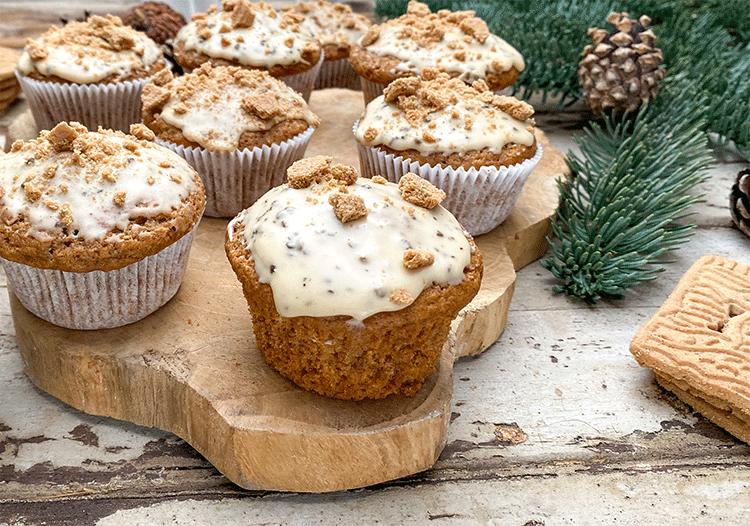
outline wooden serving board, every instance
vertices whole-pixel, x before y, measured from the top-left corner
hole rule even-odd
[[[556,179],[568,170],[561,154],[550,145],[541,131],[537,134],[545,155],[529,179],[510,218],[501,227],[476,239],[484,258],[485,274],[480,292],[455,321],[438,366],[415,397],[392,396],[380,401],[349,402],[330,399],[302,390],[265,365],[255,344],[250,318],[242,292],[224,254],[223,243],[226,220],[204,218],[198,229],[184,281],[176,296],[156,313],[132,325],[101,331],[75,331],[53,326],[25,310],[11,292],[10,302],[19,345],[29,378],[40,388],[86,413],[108,416],[172,432],[186,440],[228,478],[243,488],[308,492],[324,492],[362,487],[412,474],[432,467],[442,449],[450,415],[453,363],[458,357],[480,353],[495,341],[504,329],[515,281],[515,270],[541,257],[546,249],[545,237],[557,205]],[[342,90],[315,91],[310,105],[323,121],[306,154],[330,154],[338,161],[358,166],[351,126],[363,109],[361,93]]]

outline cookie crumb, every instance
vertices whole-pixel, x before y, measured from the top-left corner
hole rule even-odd
[[[130,124],[130,134],[138,139],[145,140],[150,142],[155,140],[155,136],[154,132],[142,123],[135,124]]]
[[[332,207],[335,215],[343,224],[366,216],[368,212],[363,199],[357,195],[337,192],[330,195],[328,202]]]
[[[403,254],[403,262],[406,269],[413,270],[429,266],[434,263],[434,255],[428,251],[419,249],[406,249]]]
[[[304,158],[295,162],[288,168],[287,173],[288,183],[291,188],[300,189],[305,188],[314,183],[321,182],[329,175],[332,158],[327,156],[314,156],[316,157]]]
[[[406,173],[399,181],[398,186],[404,200],[418,206],[429,209],[433,208],[441,202],[446,196],[444,191],[436,187],[426,180],[413,173]]]
[[[54,127],[47,135],[47,139],[55,151],[59,152],[66,151],[73,151],[73,143],[78,136],[78,132],[66,122],[61,122]]]
[[[407,305],[412,303],[413,299],[411,295],[406,291],[402,289],[397,289],[392,292],[390,297],[390,301],[398,305]]]
[[[358,179],[358,174],[355,168],[351,166],[340,164],[332,164],[330,168],[331,177],[335,180],[347,185],[352,185]]]

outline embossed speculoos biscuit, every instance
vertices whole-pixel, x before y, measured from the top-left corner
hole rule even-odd
[[[704,256],[691,267],[659,310],[636,334],[629,348],[640,365],[652,369],[658,383],[713,422],[745,442],[750,442],[750,267],[716,256]]]

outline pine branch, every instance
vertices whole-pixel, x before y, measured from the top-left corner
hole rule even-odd
[[[553,256],[541,264],[563,283],[554,287],[555,292],[563,292],[592,304],[603,298],[619,298],[629,288],[654,278],[661,270],[662,256],[688,240],[693,227],[683,223],[689,216],[688,209],[701,198],[688,192],[706,178],[711,159],[706,146],[706,135],[701,131],[706,110],[693,87],[685,91],[669,95],[649,106],[631,121],[606,118],[604,128],[594,123],[585,136],[577,140],[582,155],[569,154],[567,161],[574,175],[559,183],[561,202],[557,218],[552,227],[557,243],[551,241]]]

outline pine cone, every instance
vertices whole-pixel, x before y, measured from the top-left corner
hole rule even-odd
[[[605,110],[611,109],[616,112],[635,111],[644,103],[656,96],[659,83],[663,80],[666,70],[658,67],[664,62],[661,50],[653,46],[658,39],[651,29],[645,30],[651,19],[644,14],[637,21],[629,19],[627,13],[612,13],[608,16],[607,21],[617,30],[612,35],[606,29],[590,28],[587,33],[595,43],[585,46],[579,66],[578,76],[583,89],[583,94],[594,113],[600,114]]]
[[[736,180],[732,187],[730,195],[730,210],[733,223],[746,235],[750,236],[750,169],[743,169],[737,175]]]
[[[160,2],[145,2],[132,8],[125,13],[122,18],[123,23],[136,29],[145,32],[147,36],[159,44],[165,44],[170,40],[174,38],[177,33],[186,23],[186,21],[182,14],[175,11],[167,4]]]

